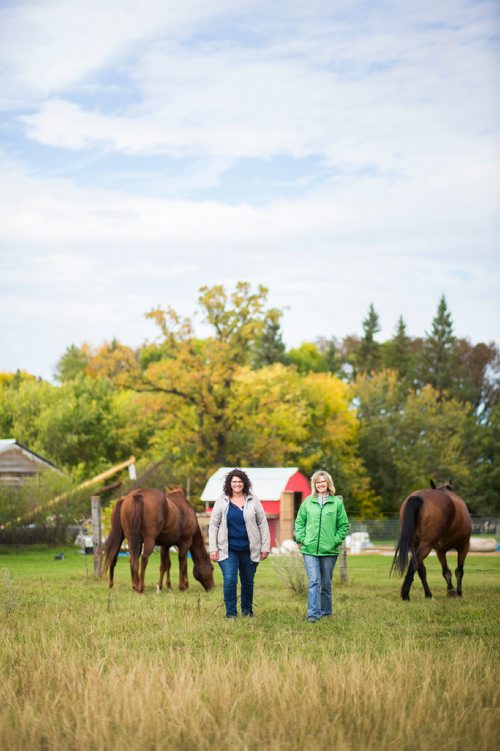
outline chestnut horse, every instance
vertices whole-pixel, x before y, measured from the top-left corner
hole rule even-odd
[[[175,545],[178,549],[180,574],[179,579],[179,588],[182,592],[188,588],[187,557],[190,550],[193,561],[193,575],[208,592],[214,588],[213,569],[195,513],[180,489],[170,491],[165,494],[155,489],[139,489],[133,491],[117,502],[111,515],[111,531],[104,545],[105,558],[104,573],[109,569],[109,588],[113,587],[113,576],[118,554],[124,538],[128,539],[132,583],[133,589],[140,593],[144,592],[144,579],[148,560],[156,544],[161,547],[160,579],[157,588],[158,592],[162,589],[164,575],[167,574],[167,587],[171,589],[169,547]],[[141,558],[141,566],[139,575],[139,558]]]
[[[451,483],[437,487],[431,480],[431,489],[417,490],[405,499],[400,510],[401,531],[390,573],[395,569],[402,575],[408,565],[408,569],[401,590],[401,599],[410,600],[409,594],[416,570],[420,577],[426,598],[433,597],[427,582],[426,570],[423,561],[434,548],[442,568],[442,572],[447,584],[448,596],[462,595],[462,583],[464,562],[469,549],[470,538],[472,529],[470,515],[465,503],[453,490]],[[446,553],[453,549],[457,550],[457,567],[455,571],[457,586],[455,591],[452,582],[452,574],[447,564]],[[412,559],[408,563],[409,553]]]

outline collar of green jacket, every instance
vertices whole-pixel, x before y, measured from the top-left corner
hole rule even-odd
[[[343,498],[340,496],[336,496],[328,495],[325,500],[324,503],[334,502],[336,498]],[[319,499],[317,495],[312,495],[308,497],[313,501],[317,503],[320,503]]]

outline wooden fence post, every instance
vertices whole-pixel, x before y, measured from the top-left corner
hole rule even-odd
[[[100,496],[92,496],[91,499],[92,523],[92,538],[93,548],[94,570],[94,576],[97,578],[101,578],[102,574],[102,535],[101,512]]]
[[[341,546],[339,552],[339,560],[338,558],[339,566],[339,575],[341,584],[348,584],[347,557],[347,552],[345,540]]]

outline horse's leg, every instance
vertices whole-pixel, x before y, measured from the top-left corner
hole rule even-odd
[[[166,588],[170,590],[172,589],[171,578],[171,569],[170,548],[168,547],[165,548],[166,560]]]
[[[132,586],[135,591],[139,591],[139,555],[136,555],[130,551],[130,568],[131,572]]]
[[[140,577],[138,585],[138,592],[143,593],[144,591],[144,587],[145,573],[147,566],[149,558],[154,549],[155,543],[155,538],[145,538],[143,546],[143,550],[141,560],[141,564]]]
[[[427,583],[426,569],[423,563],[424,559],[428,556],[432,549],[432,546],[427,543],[420,542],[416,550],[415,557],[415,566],[421,580],[426,598],[431,598],[432,594]]]
[[[405,601],[409,601],[410,599],[409,593],[414,578],[415,570],[413,563],[413,559],[411,559],[409,563],[407,571],[401,590],[401,599]]]
[[[445,551],[438,549],[436,549],[437,556],[441,565],[442,569],[442,574],[446,581],[447,585],[447,594],[450,596],[454,596],[456,593],[452,581],[452,575],[451,571],[448,566]]]
[[[422,583],[426,599],[427,598],[432,598],[432,594],[428,585],[427,580],[427,575],[425,566],[422,562],[417,570],[419,576]]]
[[[462,597],[462,582],[464,569],[464,565],[465,559],[469,549],[469,542],[462,548],[458,550],[457,557],[457,568],[455,571],[457,582],[457,595]]]
[[[171,590],[170,571],[170,567],[171,565],[168,546],[161,546],[160,553],[161,557],[160,572],[160,577],[159,582],[157,586],[157,591],[160,592],[163,588],[163,580],[166,572],[167,576],[167,588]]]
[[[184,591],[188,589],[188,571],[187,558],[189,550],[189,543],[182,542],[178,544],[179,566],[179,587],[180,591]]]
[[[118,551],[115,556],[113,558],[111,562],[109,567],[108,584],[109,588],[113,588],[114,580],[114,571],[117,561],[118,555]]]
[[[431,547],[427,544],[420,543],[415,552],[415,556],[413,556],[409,563],[407,573],[402,586],[401,593],[401,598],[406,601],[410,600],[409,594],[411,586],[413,582],[415,571],[417,571],[422,582],[426,597],[432,597],[432,595],[426,581],[426,571],[423,565],[423,561],[431,551]]]

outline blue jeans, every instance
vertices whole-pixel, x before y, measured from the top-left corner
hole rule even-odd
[[[226,608],[226,617],[232,617],[237,616],[237,593],[238,571],[240,576],[241,588],[241,611],[243,615],[253,615],[253,585],[255,573],[258,564],[251,560],[249,551],[236,551],[230,549],[228,558],[218,563],[223,573],[223,586],[224,600]]]
[[[332,578],[334,569],[338,556],[315,556],[303,554],[303,557],[308,579],[308,618],[319,619],[324,616],[332,615]]]

